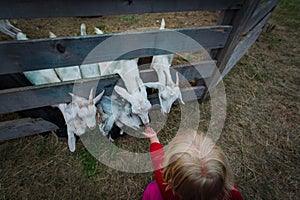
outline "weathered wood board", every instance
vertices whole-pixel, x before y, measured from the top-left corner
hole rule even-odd
[[[100,35],[91,35],[84,37],[71,37],[48,39],[43,39],[23,41],[0,42],[0,74],[14,73],[41,69],[59,67],[74,66],[82,64],[95,63],[105,61],[143,57],[161,54],[177,53],[201,50],[204,48],[222,48],[225,44],[228,36],[231,30],[231,26],[210,26],[206,27],[157,31],[142,32],[136,33],[127,33]]]
[[[158,0],[103,0],[99,1],[95,0],[78,1],[80,0],[71,1],[51,0],[52,1],[30,0],[23,1],[13,0],[2,0],[0,6],[0,19],[33,18],[58,17],[83,16],[97,16],[119,14],[133,14],[150,13],[173,12],[187,11],[204,10],[214,10],[237,9],[241,7],[243,0],[213,0],[215,1],[205,0],[198,1],[192,0]]]
[[[241,40],[235,48],[220,78],[218,82],[225,77],[225,76],[234,66],[242,57],[248,50],[256,40],[262,32],[263,28],[268,20],[270,18],[271,14],[268,14],[268,15],[264,17],[262,21],[249,32],[242,41]]]
[[[96,16],[120,14],[130,14],[175,12],[201,10],[221,10],[220,25],[194,28],[185,28],[170,30],[161,30],[142,32],[132,32],[113,34],[94,35],[75,37],[66,37],[47,39],[37,39],[25,41],[9,41],[0,43],[0,76],[15,76],[26,71],[62,67],[116,60],[151,56],[155,55],[196,51],[203,50],[211,50],[211,54],[215,61],[207,61],[199,63],[176,66],[171,72],[173,79],[177,70],[180,74],[180,84],[185,85],[181,89],[184,101],[200,100],[204,98],[208,91],[208,87],[213,87],[220,79],[214,75],[220,70],[223,78],[246,52],[257,38],[279,0],[230,0],[226,1],[220,0],[213,1],[205,0],[188,0],[184,1],[178,0],[107,0],[67,1],[55,0],[51,1],[29,0],[24,1],[14,0],[5,0],[0,3],[0,19],[37,18],[55,17]],[[92,86],[97,88],[97,94],[104,90],[106,95],[110,95],[113,91],[113,87],[122,82],[117,74],[112,76],[82,80],[74,82],[68,82],[38,86],[24,86],[8,89],[4,86],[0,93],[0,114],[37,108],[44,110],[45,106],[49,106],[64,102],[71,102],[70,92],[74,92],[78,95],[87,97]],[[24,118],[0,123],[0,141],[57,129],[59,128],[52,123],[41,119]],[[153,70],[143,70],[140,75],[144,82],[156,81],[157,77]],[[156,93],[147,96],[155,108],[160,104]],[[92,50],[99,46],[103,48],[91,55]],[[194,81],[193,85],[185,86],[188,81]],[[184,39],[189,37],[190,41]],[[174,34],[181,35],[175,37]]]
[[[249,22],[246,27],[244,32],[246,32],[246,33],[250,30],[257,24],[267,15],[275,8],[278,3],[279,0],[269,0],[258,9],[255,11],[253,15],[249,21]]]
[[[89,79],[82,80],[74,82],[74,81],[41,86],[31,86],[4,90],[0,90],[0,114],[35,108],[54,105],[59,103],[71,101],[71,97],[68,92],[76,92],[76,94],[84,97],[88,97],[89,92],[92,87],[96,87],[97,89],[96,93],[98,94],[103,90],[105,90],[105,95],[110,95],[112,92],[114,87],[120,79],[118,75],[112,75],[112,76]],[[206,78],[211,76],[215,68],[215,62],[211,61],[204,61],[206,62],[196,63],[192,65],[182,65],[172,68],[171,73],[174,81],[175,79],[175,72],[178,71],[180,75],[180,82],[202,79]],[[156,74],[153,70],[145,70],[141,71],[140,75],[143,81],[146,82],[157,81]]]
[[[10,121],[0,122],[0,131],[1,129],[0,138],[0,142],[6,140],[13,139],[21,137],[28,136],[40,133],[57,130],[58,128],[56,125],[50,122],[44,120],[40,118],[36,119],[28,118],[23,118],[21,119],[12,120]]]

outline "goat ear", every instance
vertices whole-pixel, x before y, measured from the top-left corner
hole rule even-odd
[[[176,86],[180,87],[179,86],[179,74],[180,73],[176,72]]]
[[[96,27],[94,27],[94,30],[96,34],[103,34],[103,31]]]
[[[115,86],[114,89],[118,95],[122,96],[121,97],[125,99],[129,102],[131,102],[131,96],[124,88],[117,86]]]
[[[76,147],[75,146],[76,142],[76,138],[73,133],[68,132],[68,142],[69,150],[72,152],[74,152]]]
[[[50,31],[49,32],[49,38],[56,38],[57,36],[53,33]]]
[[[102,97],[105,91],[104,89],[102,92],[93,99],[93,103],[96,104]]]
[[[155,89],[162,90],[163,88],[163,86],[158,82],[147,82],[149,83],[145,83],[144,85],[149,88],[154,88]]]

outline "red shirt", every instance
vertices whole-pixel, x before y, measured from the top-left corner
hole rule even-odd
[[[179,200],[180,198],[174,193],[172,189],[170,189],[166,190],[167,186],[167,185],[163,180],[162,176],[163,170],[161,167],[163,163],[164,159],[164,155],[163,146],[159,143],[154,142],[150,146],[150,153],[152,161],[153,166],[155,170],[154,172],[156,181],[160,190],[161,194],[165,200]],[[243,200],[243,199],[241,195],[236,186],[234,186],[234,189],[230,191],[230,194],[228,200]]]

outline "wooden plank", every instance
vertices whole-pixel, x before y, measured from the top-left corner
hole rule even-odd
[[[238,10],[233,10],[227,9],[229,10],[225,10],[221,11],[221,12],[217,21],[217,25],[232,25],[233,23],[233,21],[235,17],[238,12]],[[221,49],[212,49],[210,52],[211,57],[212,59],[216,59],[217,56]]]
[[[2,122],[0,122],[0,142],[2,142],[8,140],[32,135],[45,132],[58,130],[60,128],[59,127],[52,123],[48,121],[44,120],[40,118],[35,119],[31,118],[21,118],[23,119],[18,119]],[[184,102],[187,102],[196,100],[200,99],[203,95],[205,90],[205,86],[196,86],[198,87],[186,88],[182,89],[182,93]],[[157,95],[152,95],[148,98],[153,106],[152,110],[153,109],[155,109],[159,108],[159,101],[157,97]],[[176,105],[179,102],[175,102]]]
[[[137,33],[126,33],[102,35],[94,35],[83,37],[70,37],[50,39],[44,39],[24,41],[20,41],[4,42],[0,43],[0,58],[1,62],[0,69],[0,74],[4,74],[50,68],[57,67],[61,67],[79,65],[84,62],[85,64],[118,59],[125,59],[150,56],[154,55],[171,53],[167,49],[175,53],[201,50],[204,48],[222,48],[225,44],[231,29],[231,26],[209,26],[207,27],[158,31],[141,32]],[[97,51],[93,49],[97,46]],[[89,59],[84,60],[89,55]]]
[[[149,13],[172,12],[204,10],[213,10],[236,9],[240,8],[244,0],[213,0],[215,1],[205,0],[198,1],[194,0],[187,0],[183,1],[179,0],[162,0],[158,1],[154,0],[126,0],[122,1],[116,0],[100,0],[102,1],[92,0],[81,1],[53,0],[49,1],[33,0],[20,1],[18,0],[2,0],[0,6],[0,19],[33,18],[58,17],[79,16],[97,16],[119,14],[134,14]]]
[[[248,50],[256,40],[262,32],[263,28],[267,22],[271,15],[272,14],[268,14],[268,15],[264,17],[260,23],[251,30],[243,40],[239,42],[239,43],[234,50],[218,82],[222,80],[224,77],[233,67],[242,57]]]
[[[266,15],[274,10],[276,6],[277,5],[279,0],[269,0],[269,1],[264,4],[263,4],[261,8],[257,9],[249,21],[249,22],[246,27],[244,32],[248,32],[250,30],[262,20]]]
[[[257,8],[261,0],[245,0],[243,6],[238,12],[235,16],[233,22],[233,28],[229,36],[225,46],[224,48],[220,50],[216,56],[219,73],[216,69],[215,73],[209,81],[208,86],[210,88],[214,88],[219,79],[219,78],[217,74],[222,72],[226,66],[226,65],[232,54],[242,35],[243,34],[249,20]],[[208,94],[206,91],[206,95]]]
[[[19,111],[28,109],[41,107],[53,105],[64,102],[70,102],[71,100],[69,93],[75,91],[75,93],[83,97],[87,97],[91,88],[96,86],[97,90],[96,92],[97,94],[104,90],[105,90],[105,95],[109,95],[113,92],[113,87],[117,84],[120,79],[117,75],[113,75],[108,77],[103,77],[78,81],[77,80],[75,85],[74,82],[70,82],[58,83],[49,85],[41,86],[32,86],[17,88],[2,90],[0,92],[0,114]],[[172,68],[171,74],[173,75],[173,79],[175,80],[175,70],[179,72],[180,76],[179,77],[181,82],[188,80],[195,80],[211,76],[214,70],[215,66],[215,62],[204,62],[191,65],[183,65],[176,67]],[[140,73],[142,78],[144,82],[156,81],[156,73],[152,70],[145,70]]]
[[[22,119],[18,119],[9,121],[1,122],[0,123],[0,131],[1,129],[0,138],[0,142],[7,140],[23,137],[45,132],[49,131],[53,131],[58,129],[58,127],[54,124],[50,122],[44,120],[40,118],[36,119],[28,118],[24,118]]]

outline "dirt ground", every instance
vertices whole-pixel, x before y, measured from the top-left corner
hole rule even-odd
[[[228,157],[235,177],[235,182],[245,199],[299,199],[300,163],[299,111],[300,105],[300,92],[299,23],[299,12],[292,16],[286,12],[287,6],[282,3],[270,20],[269,25],[276,25],[273,30],[268,32],[266,27],[262,34],[248,52],[224,79],[227,99],[227,112],[225,126],[218,142]],[[0,199],[141,199],[144,189],[153,178],[153,172],[139,174],[127,173],[112,169],[99,162],[86,150],[81,141],[77,142],[75,153],[69,152],[66,139],[56,137],[54,133],[47,137],[38,135],[4,142],[0,144]],[[30,39],[48,37],[48,32],[51,31],[60,36],[80,35],[80,23],[86,23],[88,33],[92,34],[94,25],[100,28],[106,33],[118,32],[145,27],[159,27],[161,17],[165,17],[167,27],[191,27],[215,24],[219,12],[186,12],[180,13],[133,15],[92,18],[60,18],[48,20],[43,19],[23,20],[12,20],[13,24],[22,29]],[[177,125],[180,120],[180,110],[178,106],[174,106],[162,131],[159,136],[164,145],[172,138]],[[135,152],[148,150],[149,144],[147,140],[125,136],[118,139],[115,143],[118,147],[127,148]],[[206,131],[210,117],[210,104],[209,100],[199,105],[202,116],[199,124],[200,130]],[[1,34],[0,40],[8,40],[9,38]],[[298,3],[295,9],[299,11]]]

